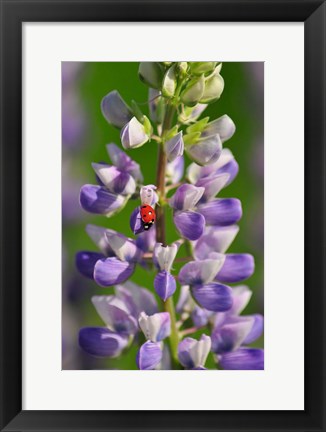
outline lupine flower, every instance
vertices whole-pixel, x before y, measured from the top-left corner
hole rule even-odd
[[[120,135],[122,146],[126,149],[138,148],[145,144],[149,139],[149,135],[146,133],[145,128],[142,123],[139,122],[136,117],[133,117],[123,128]]]
[[[157,305],[152,293],[145,289],[129,282],[122,286],[120,285],[115,287],[115,295],[107,296],[94,296],[92,299],[93,304],[106,326],[107,327],[89,327],[81,329],[79,335],[79,344],[82,349],[93,356],[115,357],[119,356],[124,349],[139,330],[138,325],[138,318],[141,313],[155,314],[157,310]]]
[[[179,132],[179,133],[164,143],[165,151],[167,155],[168,162],[172,162],[177,158],[183,155],[184,149],[184,144],[182,136],[182,132]]]
[[[217,313],[214,320],[214,326],[211,337],[212,337],[212,351],[217,354],[219,359],[222,360],[225,354],[237,351],[242,345],[246,345],[252,343],[261,336],[263,329],[263,317],[259,314],[243,316],[239,315],[246,306],[249,301],[252,294],[248,287],[244,286],[233,287],[233,306],[227,311],[223,313]],[[246,366],[245,362],[243,362],[244,369]]]
[[[171,327],[170,317],[169,313],[164,312],[162,313],[157,313],[151,316],[146,315],[146,313],[141,313],[139,319],[139,325],[147,340],[140,348],[137,355],[136,360],[138,368],[142,370],[150,370],[156,368],[163,358],[163,340],[170,335]]]
[[[116,127],[121,128],[129,121],[130,121],[133,116],[132,110],[128,106],[122,98],[118,91],[114,90],[107,94],[102,100],[101,105],[102,113],[106,120],[111,124]]]
[[[112,165],[102,162],[93,164],[99,185],[83,185],[80,196],[81,207],[90,212],[110,216],[123,209],[128,200],[139,198],[129,219],[133,238],[108,228],[88,225],[87,232],[99,251],[79,251],[75,257],[78,271],[102,287],[114,287],[114,294],[93,297],[92,302],[106,326],[80,329],[79,342],[82,349],[94,356],[118,357],[132,344],[139,345],[135,362],[140,370],[169,369],[178,361],[186,370],[204,370],[207,357],[211,351],[219,369],[264,369],[264,351],[248,346],[260,336],[263,330],[263,318],[260,314],[240,315],[253,293],[245,286],[228,286],[250,277],[255,269],[253,255],[246,253],[228,253],[228,249],[240,230],[237,224],[242,215],[241,202],[235,198],[219,198],[218,194],[234,180],[239,170],[238,164],[230,150],[221,146],[235,133],[235,124],[226,114],[213,121],[208,117],[198,120],[206,106],[220,97],[224,88],[224,80],[221,75],[221,63],[217,62],[144,62],[139,65],[140,79],[149,86],[149,119],[142,114],[135,102],[131,110],[116,91],[109,93],[102,101],[102,112],[110,123],[121,128],[121,144],[126,149],[136,149],[150,140],[157,141],[159,148],[158,185],[145,185],[139,165],[113,143],[107,146]],[[148,271],[155,266],[158,270],[153,279],[153,288],[162,301],[160,311],[152,292],[129,281],[138,264]],[[167,245],[163,216],[167,202],[173,210],[173,221],[182,238]],[[200,329],[201,333],[209,331],[211,335],[202,334],[199,341],[187,336]],[[175,311],[173,299],[178,282],[181,286],[179,298]],[[183,242],[188,255],[176,258],[177,250]],[[177,273],[172,269],[175,261],[186,262]],[[185,161],[184,151],[193,162],[188,166],[184,180]],[[142,344],[141,330],[147,340]],[[178,124],[172,124],[178,112]],[[180,124],[187,125],[180,132]],[[151,224],[146,226],[148,214]],[[168,337],[171,343],[164,343]],[[164,167],[163,159],[168,161]]]
[[[155,277],[154,282],[154,286],[155,290],[160,297],[165,301],[175,293],[176,287],[176,282],[174,277],[170,273],[172,265],[178,250],[179,245],[175,243],[170,246],[164,246],[160,243],[156,243],[154,250],[153,257],[154,263],[158,266],[159,271]]]
[[[180,362],[186,369],[201,370],[205,369],[204,366],[211,347],[211,340],[209,336],[203,334],[199,341],[192,338],[186,338],[179,343],[178,350],[178,357]]]
[[[142,175],[140,171],[139,165],[135,162],[114,144],[107,144],[107,150],[111,160],[117,165],[96,164],[92,164],[95,172],[99,178],[101,185],[85,185],[81,188],[80,195],[80,203],[83,209],[91,213],[99,214],[103,214],[107,216],[111,216],[125,205],[131,194],[133,194],[136,188],[136,182],[142,181]]]

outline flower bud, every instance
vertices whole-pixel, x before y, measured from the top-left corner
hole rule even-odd
[[[206,108],[208,104],[200,104],[200,103],[192,107],[183,107],[182,112],[179,114],[178,119],[181,123],[186,124],[190,123],[196,120],[202,113]]]
[[[166,151],[168,161],[170,162],[174,161],[177,157],[182,156],[184,151],[184,144],[182,134],[182,132],[180,132],[177,134],[169,140],[164,143],[165,153]]]
[[[162,85],[162,82],[164,71],[160,64],[156,62],[141,62],[139,66],[139,68],[138,73],[140,78],[144,83],[153,88],[157,89],[161,89]]]
[[[142,205],[149,205],[153,207],[155,206],[155,205],[158,201],[158,197],[155,191],[157,189],[155,185],[146,185],[148,186],[143,186],[140,190],[140,197]]]
[[[211,340],[209,336],[203,334],[199,341],[192,338],[186,338],[179,343],[178,350],[178,357],[181,364],[187,369],[203,368],[211,348]]]
[[[204,93],[205,87],[205,82],[204,75],[202,75],[198,78],[192,79],[187,85],[185,89],[183,91],[181,95],[181,100],[185,105],[189,106],[193,106],[197,104],[202,98]]]
[[[138,321],[139,325],[145,336],[147,340],[154,342],[159,342],[169,336],[171,331],[171,325],[170,314],[167,312],[156,313],[150,316],[148,316],[145,312],[141,312]]]
[[[155,262],[160,270],[164,270],[168,272],[172,271],[171,270],[172,265],[177,253],[178,249],[178,245],[175,243],[171,244],[171,246],[163,246],[162,243],[156,243],[155,247],[154,248],[153,259],[154,257]]]
[[[224,81],[221,75],[219,74],[214,74],[214,75],[206,80],[205,84],[205,88],[202,97],[200,98],[200,102],[203,103],[211,103],[219,99],[223,91],[224,87]]]
[[[125,149],[137,148],[141,146],[146,143],[149,139],[149,137],[146,133],[144,126],[134,117],[122,128],[120,136],[122,145]]]
[[[217,62],[190,62],[190,69],[193,74],[198,75],[204,74],[209,72],[213,71],[215,67]]]
[[[158,124],[162,124],[163,122],[165,111],[165,106],[164,99],[161,95],[161,92],[155,89],[149,88],[148,98],[149,112],[150,119],[155,123]]]
[[[163,79],[162,88],[162,92],[165,97],[170,98],[174,96],[177,85],[177,80],[176,73],[175,68],[176,70],[176,64],[175,64],[169,68],[165,74]]]
[[[207,124],[202,132],[202,137],[212,136],[218,134],[220,137],[222,143],[231,138],[235,132],[236,127],[234,123],[230,117],[226,115],[224,115]]]
[[[117,90],[112,91],[103,98],[101,104],[101,108],[103,115],[109,123],[116,127],[121,128],[134,116],[131,110],[125,102],[120,95]]]
[[[201,139],[194,144],[186,146],[186,152],[190,158],[194,161],[199,165],[203,166],[212,164],[216,162],[219,158],[222,152],[222,144],[219,135],[216,135],[202,139]]]

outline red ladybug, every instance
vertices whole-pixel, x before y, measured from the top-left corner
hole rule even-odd
[[[156,215],[155,211],[151,206],[147,205],[142,205],[140,209],[141,218],[143,223],[143,226],[144,230],[147,230],[155,223],[156,219]]]

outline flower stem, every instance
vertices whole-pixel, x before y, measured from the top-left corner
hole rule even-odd
[[[166,173],[167,157],[164,148],[164,134],[171,128],[173,117],[175,113],[175,107],[167,103],[165,116],[162,128],[162,135],[163,141],[160,145],[157,170],[157,177],[156,184],[160,199],[160,200],[165,201],[166,187],[165,181]],[[164,310],[170,314],[171,324],[171,333],[169,337],[169,342],[172,360],[175,367],[177,366],[178,358],[177,349],[178,351],[179,335],[176,323],[176,319],[174,303],[172,297],[169,297],[164,303],[163,301]],[[157,219],[156,220],[156,241],[166,247],[165,218],[164,206],[158,206],[156,212]]]

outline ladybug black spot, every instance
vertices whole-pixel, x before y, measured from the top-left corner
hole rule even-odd
[[[143,209],[147,208],[147,205],[145,205],[140,207]]]

